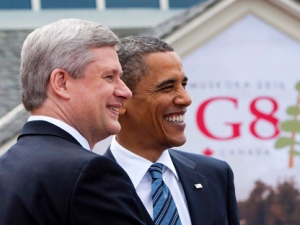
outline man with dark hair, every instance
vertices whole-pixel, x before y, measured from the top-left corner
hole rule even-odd
[[[220,224],[239,225],[239,220],[232,170],[226,162],[206,156],[179,151],[170,148],[183,145],[186,140],[184,130],[186,125],[184,119],[187,108],[192,102],[190,97],[185,88],[188,80],[183,70],[180,58],[170,45],[159,39],[150,37],[128,37],[122,39],[118,53],[123,72],[122,79],[132,92],[132,98],[124,100],[119,119],[122,129],[113,139],[111,145],[105,155],[117,161],[129,175],[135,187],[138,194],[149,214],[153,219],[155,224],[197,225]]]

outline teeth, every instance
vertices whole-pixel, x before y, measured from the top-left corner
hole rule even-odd
[[[185,118],[184,119],[184,115],[181,115],[179,116],[165,117],[166,120],[170,122],[179,123],[183,123]]]
[[[114,111],[118,112],[119,108],[113,107],[107,107],[110,109]]]

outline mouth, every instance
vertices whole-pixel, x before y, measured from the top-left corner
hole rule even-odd
[[[107,106],[107,108],[117,113],[119,113],[119,107],[113,106]]]
[[[185,119],[185,115],[183,114],[174,114],[172,115],[164,116],[164,118],[166,121],[179,124],[184,123]]]

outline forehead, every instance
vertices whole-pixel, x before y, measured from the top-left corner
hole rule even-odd
[[[118,62],[119,62],[119,60],[117,52],[114,46],[102,46],[104,47],[99,47],[90,49],[91,54],[95,60],[103,61],[104,60],[112,60]]]
[[[179,79],[184,77],[184,73],[180,57],[178,56],[176,52],[172,51],[174,52],[163,52],[153,53],[149,54],[144,58],[146,67],[146,77],[158,80],[162,80],[171,78],[171,77]]]
[[[91,49],[91,58],[92,56],[91,64],[97,65],[99,68],[109,70],[121,70],[121,64],[120,66],[118,55],[116,51],[114,46],[105,46],[103,47],[102,47]]]
[[[144,58],[146,65],[152,68],[158,67],[161,66],[172,66],[177,64],[181,65],[181,60],[177,53],[173,51],[171,52],[159,52],[151,53],[145,56],[144,57]]]

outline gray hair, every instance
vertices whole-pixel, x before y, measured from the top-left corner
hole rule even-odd
[[[93,55],[90,50],[94,48],[109,46],[118,46],[119,42],[118,38],[111,30],[106,27],[94,22],[76,19],[63,19],[35,30],[29,34],[23,44],[21,55],[21,64],[20,71],[22,95],[22,101],[26,110],[30,111],[38,107],[47,99],[46,86],[52,71],[56,68],[63,69],[69,73],[75,78],[79,78],[84,76],[84,71],[88,63],[94,60]]]
[[[121,78],[124,82],[134,94],[135,87],[142,77],[146,75],[147,71],[147,66],[145,62],[144,57],[145,56],[152,53],[163,52],[170,52],[175,50],[171,46],[162,40],[152,37],[134,36],[131,36],[120,39],[121,43],[118,52],[118,54],[121,66],[122,66],[123,74]]]

